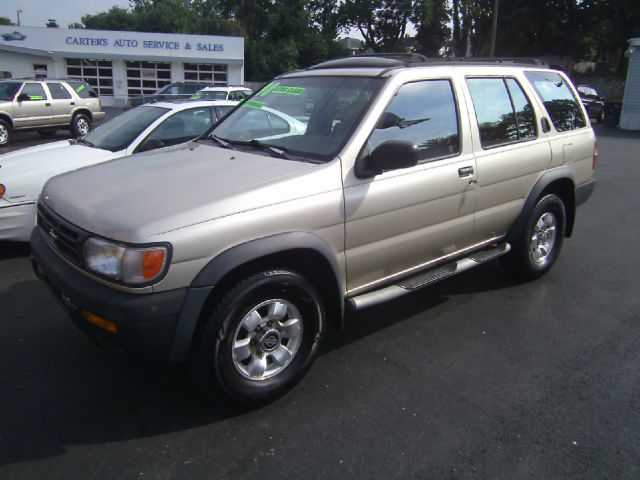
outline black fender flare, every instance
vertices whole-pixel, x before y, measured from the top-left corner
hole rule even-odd
[[[520,213],[508,232],[505,239],[509,243],[516,241],[525,227],[529,214],[536,204],[538,199],[545,190],[554,182],[560,180],[569,180],[575,186],[573,174],[568,166],[564,165],[544,173],[537,181],[534,185],[526,200]],[[573,223],[575,212],[567,210],[567,224],[565,227],[566,236],[570,236],[573,228]],[[573,210],[575,210],[575,187],[572,194],[573,196]]]
[[[251,261],[267,256],[292,250],[303,249],[311,250],[322,255],[330,265],[338,285],[342,285],[343,276],[330,246],[321,238],[314,234],[306,232],[289,232],[269,236],[249,241],[230,248],[213,258],[200,272],[192,282],[191,286],[196,287],[214,286],[227,274],[236,268]]]
[[[228,274],[237,268],[252,261],[273,255],[293,250],[310,250],[323,256],[333,272],[339,298],[335,299],[340,310],[339,314],[341,323],[344,316],[344,299],[340,293],[344,284],[343,277],[332,249],[323,239],[314,234],[306,232],[288,232],[255,239],[232,247],[217,255],[205,265],[191,283],[177,327],[171,357],[172,361],[183,361],[188,354],[193,336],[207,299],[218,283]]]

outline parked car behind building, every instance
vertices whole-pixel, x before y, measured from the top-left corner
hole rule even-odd
[[[156,92],[138,96],[130,97],[128,101],[128,106],[132,107],[148,103],[152,103],[162,101],[173,101],[177,100],[188,99],[198,91],[207,86],[207,84],[201,83],[195,83],[175,82],[167,85],[161,88]]]
[[[582,102],[585,105],[589,118],[595,119],[597,123],[602,123],[604,118],[604,100],[593,87],[585,85],[580,85],[576,87]]]

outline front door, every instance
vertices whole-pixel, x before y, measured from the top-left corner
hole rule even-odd
[[[475,159],[467,144],[461,148],[460,122],[451,78],[407,83],[399,88],[368,140],[369,152],[387,140],[403,140],[413,143],[420,152],[421,161],[414,167],[389,171],[368,179],[359,179],[349,176],[345,181],[345,193],[347,286],[350,294],[357,294],[417,270],[469,246],[474,224],[475,196]]]
[[[46,125],[50,122],[51,108],[50,102],[42,85],[39,83],[26,82],[23,86],[22,90],[18,93],[13,103],[14,109],[14,124],[15,128],[37,127],[38,126]]]

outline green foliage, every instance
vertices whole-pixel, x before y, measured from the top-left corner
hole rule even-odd
[[[287,70],[305,67],[346,53],[335,40],[339,32],[358,31],[364,39],[364,48],[382,52],[402,51],[411,48],[432,58],[441,54],[460,56],[485,56],[489,54],[492,18],[495,0],[344,0],[340,2],[325,0],[131,0],[129,9],[115,6],[107,11],[81,17],[84,27],[94,29],[244,36],[246,77],[252,80],[263,81]],[[559,55],[592,60],[605,60],[616,69],[622,68],[628,38],[640,35],[640,2],[624,0],[500,0],[496,56],[521,56]],[[407,26],[412,24],[416,32],[415,42],[407,37]],[[0,24],[11,24],[9,19],[0,17]],[[82,24],[71,24],[69,28],[82,28]]]
[[[3,16],[0,16],[0,25],[14,25],[14,24],[11,19],[8,18]]]

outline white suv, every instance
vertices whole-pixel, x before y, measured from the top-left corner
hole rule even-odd
[[[249,97],[253,92],[248,88],[237,86],[229,86],[227,87],[207,87],[199,91],[190,98],[196,100],[229,100],[242,101]]]

